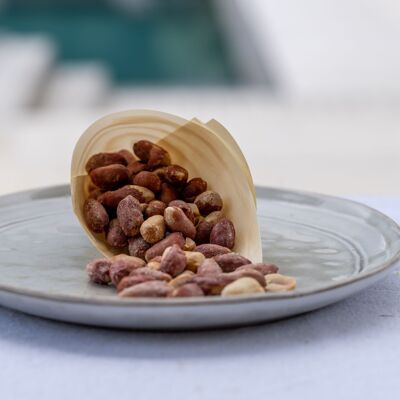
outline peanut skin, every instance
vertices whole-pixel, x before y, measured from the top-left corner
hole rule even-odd
[[[106,166],[97,168],[92,170],[89,174],[91,178],[93,183],[102,190],[112,190],[117,188],[129,182],[129,172],[127,168],[123,165],[119,164],[112,164]]]
[[[185,270],[186,266],[186,259],[184,251],[176,244],[171,247],[165,250],[162,257],[160,267],[160,271],[164,272],[174,277],[178,276],[180,274]]]
[[[185,187],[182,192],[182,197],[184,201],[189,202],[193,202],[198,195],[206,191],[207,189],[207,182],[202,179],[203,178],[196,177],[187,182],[186,186]]]
[[[206,216],[214,211],[220,211],[223,206],[223,201],[218,193],[210,190],[204,192],[197,196],[194,202],[197,206],[202,216]]]
[[[279,270],[277,266],[273,264],[265,263],[248,263],[250,264],[245,264],[236,269],[239,270],[245,269],[249,268],[252,268],[263,274],[264,276],[270,274],[276,274]]]
[[[250,264],[250,262],[251,261],[237,253],[228,253],[226,254],[221,254],[214,257],[214,259],[222,269],[225,272],[230,272],[234,271],[240,267],[247,264]]]
[[[184,236],[189,238],[194,239],[196,235],[196,229],[194,225],[181,209],[177,207],[167,207],[164,212],[164,217],[167,227],[173,232],[181,232]]]
[[[118,152],[119,153],[99,153],[94,155],[90,157],[86,164],[85,168],[88,173],[97,168],[115,164],[127,165],[127,162],[124,156]]]
[[[221,254],[226,254],[231,252],[231,250],[225,247],[214,244],[201,244],[203,245],[198,245],[194,250],[195,252],[199,252],[203,254],[206,258],[211,258]]]
[[[140,172],[134,176],[133,181],[134,185],[136,185],[144,187],[152,191],[153,192],[159,192],[161,188],[161,181],[159,177],[155,174],[151,172],[147,171],[142,171]]]
[[[94,283],[107,285],[111,280],[110,275],[110,271],[111,261],[108,259],[95,259],[88,263],[86,267],[86,271],[89,277],[90,281],[94,282]]]
[[[104,232],[109,223],[109,218],[107,213],[101,203],[94,199],[90,199],[85,202],[84,207],[84,216],[88,227],[91,231],[96,233],[100,233]]]
[[[189,283],[178,287],[178,288],[174,289],[170,296],[173,297],[193,297],[204,296],[204,293],[202,289],[198,285],[193,283]]]
[[[133,256],[143,259],[145,259],[145,254],[147,250],[151,247],[151,244],[147,243],[141,236],[139,236],[132,238],[128,239],[128,250],[130,255]]]
[[[222,273],[223,272],[221,268],[214,259],[210,258],[209,259],[205,259],[205,260],[199,267],[197,271],[197,274],[202,276],[209,275],[218,275]]]
[[[111,259],[110,273],[110,277],[113,284],[117,286],[122,279],[136,269],[144,267],[145,263],[142,259],[125,255],[119,255]]]
[[[127,246],[128,244],[128,240],[121,227],[119,223],[118,219],[114,219],[110,222],[106,238],[106,240],[109,245],[116,248],[123,248]]]
[[[145,281],[147,282],[140,283],[136,285],[129,287],[118,293],[122,297],[166,297],[170,295],[173,291],[172,287],[165,282],[161,281]]]
[[[165,175],[165,180],[169,183],[173,185],[180,186],[186,184],[186,182],[188,178],[188,171],[184,168],[178,165],[169,165],[169,166],[165,168],[164,177]]]
[[[161,201],[157,200],[154,200],[149,202],[145,212],[146,217],[149,218],[155,215],[164,215],[165,207],[166,209],[166,204]]]
[[[133,197],[138,200],[138,203],[143,203],[145,200],[141,192],[136,189],[131,185],[127,185],[113,191],[108,191],[104,193],[98,197],[98,201],[102,203],[106,207],[113,209],[116,209],[120,201],[129,195]]]
[[[146,260],[149,261],[157,256],[161,256],[166,248],[176,244],[181,248],[183,248],[185,241],[181,233],[176,232],[169,235],[157,243],[155,244],[146,251],[145,256]]]
[[[168,204],[172,201],[178,199],[178,193],[176,189],[171,185],[167,183],[162,183],[161,186],[160,200],[166,204]]]
[[[137,204],[137,200],[131,196],[127,196],[126,198],[121,201],[118,205],[117,210],[117,217],[121,227],[126,236],[132,237],[138,234],[141,226],[144,220],[143,215],[140,209]]]
[[[224,218],[215,224],[211,231],[210,236],[210,243],[215,244],[232,249],[235,244],[235,231],[233,223],[229,219]]]

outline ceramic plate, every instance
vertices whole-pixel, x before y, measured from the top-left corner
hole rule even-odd
[[[400,227],[384,215],[366,206],[346,200],[323,195],[268,188],[258,188],[258,209],[265,259],[278,265],[282,273],[296,277],[298,288],[291,292],[231,298],[214,297],[185,299],[120,299],[112,288],[98,286],[88,283],[84,267],[89,260],[99,255],[85,236],[72,212],[68,186],[59,186],[0,197],[0,305],[39,316],[70,322],[110,327],[144,329],[193,329],[244,325],[287,317],[313,310],[341,300],[369,286],[383,277],[399,261],[400,247]]]

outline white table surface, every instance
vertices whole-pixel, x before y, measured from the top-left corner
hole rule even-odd
[[[0,396],[1,400],[38,399],[106,399],[115,398],[179,400],[214,399],[364,399],[396,399],[400,388],[399,372],[400,360],[400,271],[396,270],[378,284],[347,300],[321,310],[283,321],[245,328],[191,333],[154,333],[108,330],[66,324],[33,317],[0,307]],[[400,198],[370,198],[363,201],[400,221]]]

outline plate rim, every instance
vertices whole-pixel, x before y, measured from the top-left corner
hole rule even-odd
[[[20,295],[41,300],[49,300],[55,302],[81,304],[96,306],[129,307],[137,306],[142,307],[170,307],[205,306],[244,303],[263,301],[271,301],[288,300],[307,297],[322,293],[327,293],[356,283],[370,278],[376,275],[388,272],[400,261],[400,247],[395,254],[387,261],[380,264],[371,271],[363,271],[356,275],[347,278],[340,282],[320,287],[316,289],[305,289],[297,291],[284,292],[280,293],[264,293],[232,297],[210,296],[212,297],[184,298],[121,298],[117,297],[103,298],[88,297],[88,298],[50,293],[45,293],[41,291],[28,289],[23,289],[0,283],[0,292],[5,292],[11,294]],[[315,197],[321,197],[339,201],[343,201],[359,206],[363,207],[375,213],[385,220],[395,229],[399,231],[399,239],[400,237],[400,225],[390,217],[378,210],[363,203],[337,196],[302,190],[255,185],[257,196],[265,197],[265,193],[272,190],[294,194],[300,194]],[[51,190],[60,193],[60,197],[69,194],[69,184],[58,184],[28,189],[5,194],[0,196],[0,201],[5,200],[9,197],[22,196],[28,196],[32,193]]]

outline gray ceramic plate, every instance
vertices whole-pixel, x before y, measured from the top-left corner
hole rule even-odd
[[[345,298],[367,287],[383,277],[400,259],[400,228],[392,220],[378,212],[363,205],[337,198],[321,195],[268,188],[258,189],[258,207],[265,259],[279,265],[281,273],[297,277],[298,287],[295,291],[277,294],[262,294],[249,297],[181,299],[119,299],[112,288],[101,287],[88,283],[84,268],[87,261],[99,255],[84,234],[71,210],[68,186],[59,186],[0,197],[0,304],[24,312],[44,317],[71,322],[110,327],[148,329],[192,329],[243,325],[282,318],[317,309]]]

